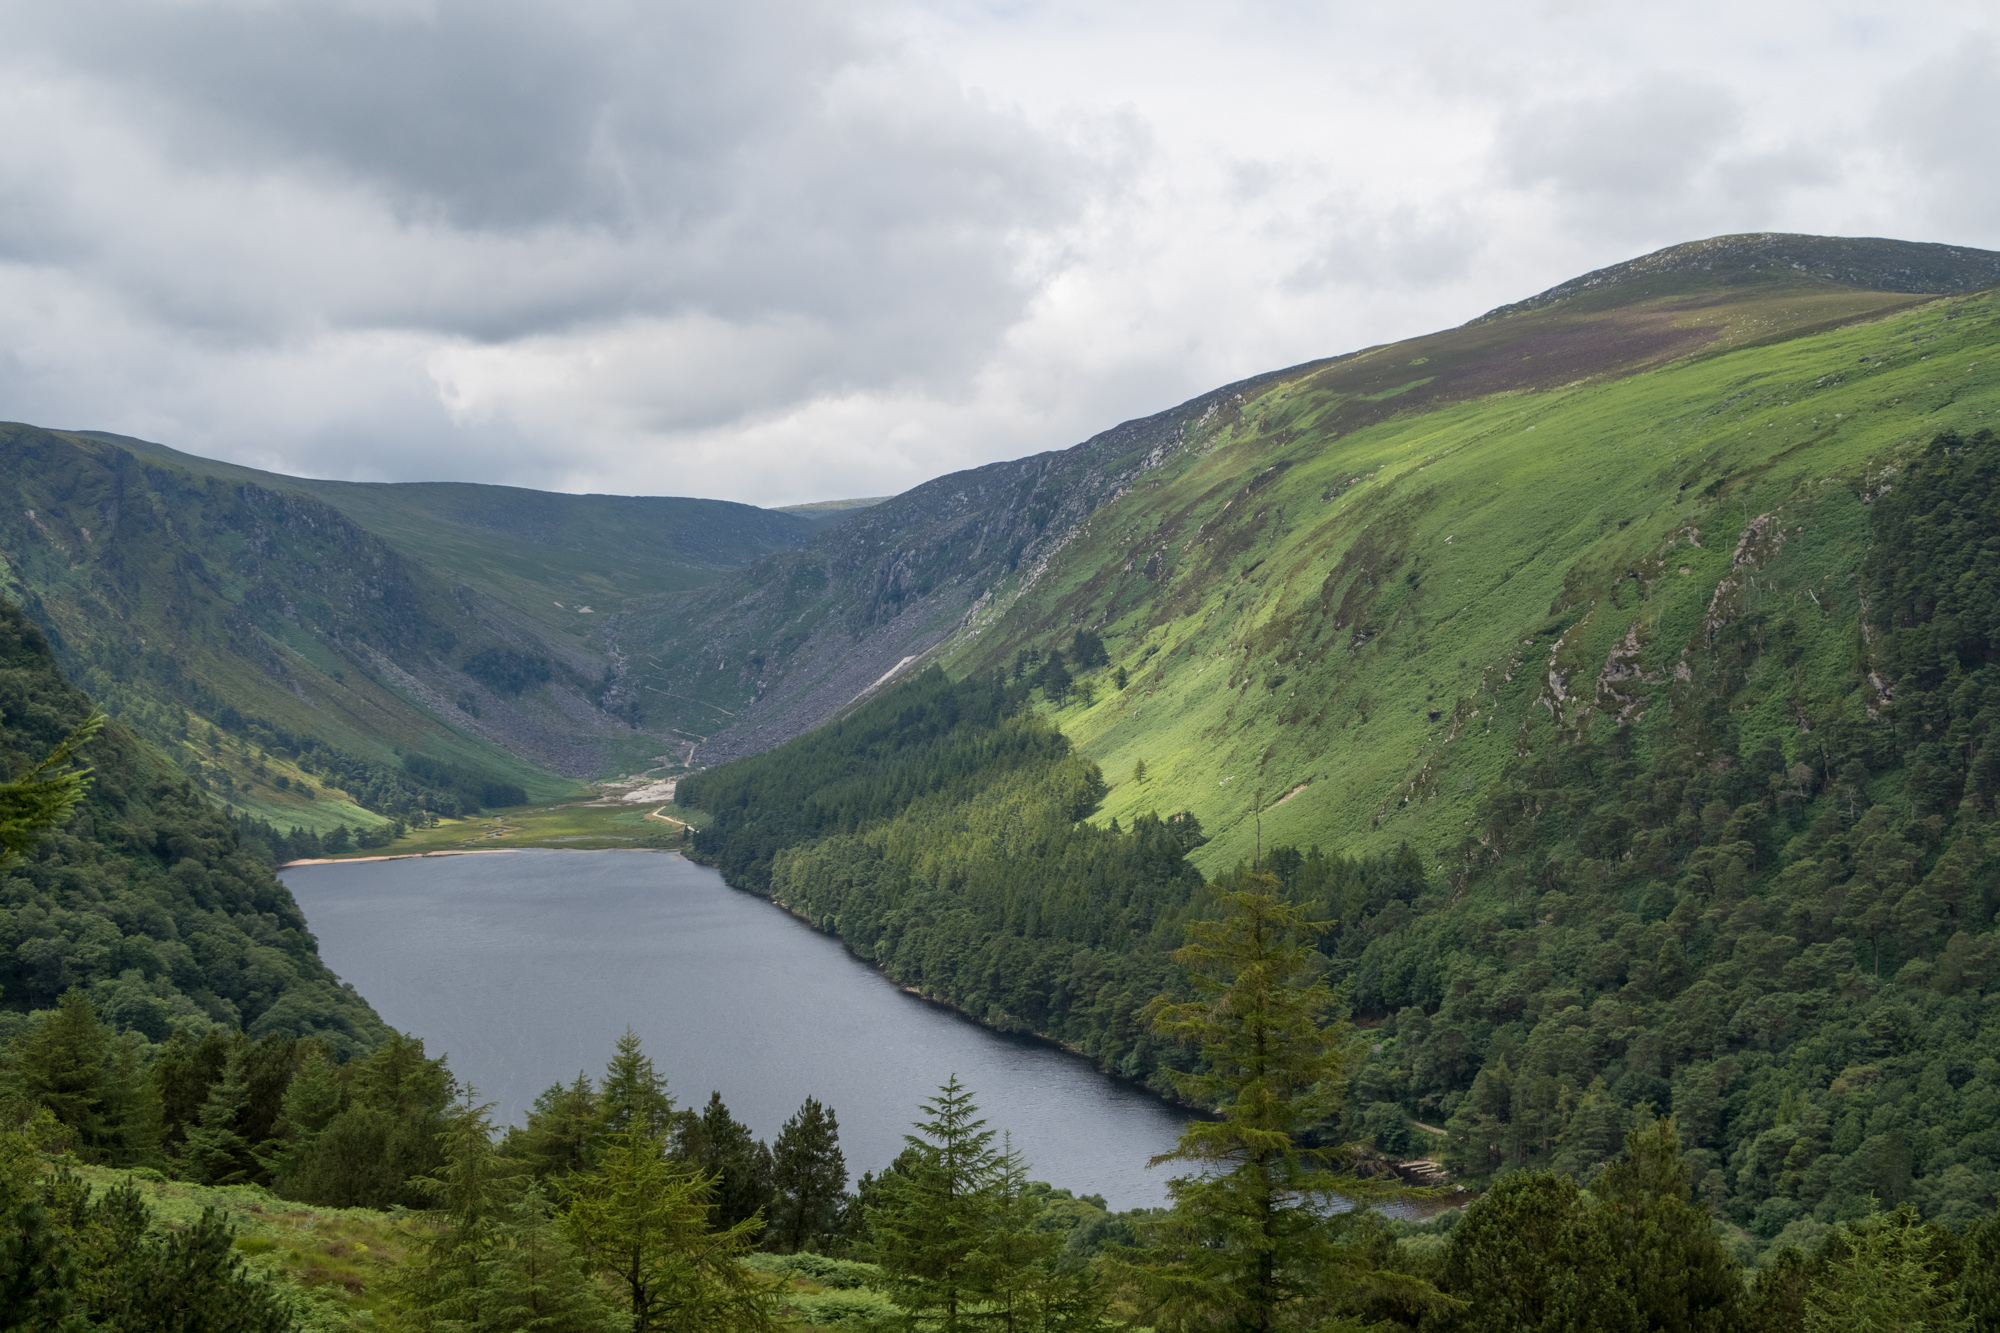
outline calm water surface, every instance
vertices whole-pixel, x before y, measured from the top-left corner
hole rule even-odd
[[[849,1171],[880,1170],[898,1151],[921,1102],[954,1072],[973,1091],[990,1127],[1011,1131],[1037,1179],[1104,1197],[1116,1209],[1163,1203],[1165,1170],[1146,1170],[1146,1159],[1170,1147],[1182,1124],[1179,1114],[1146,1094],[1098,1075],[1086,1061],[1039,1043],[1006,1037],[903,992],[839,944],[765,901],[728,888],[717,873],[671,853],[530,851],[293,868],[281,876],[304,910],[327,965],[366,996],[389,1024],[418,1036],[508,1122],[519,1123],[538,1092],[583,1070],[598,1075],[628,1024],[638,1032],[681,1105],[699,1105],[718,1089],[736,1117],[768,1141],[809,1094],[836,1110]]]

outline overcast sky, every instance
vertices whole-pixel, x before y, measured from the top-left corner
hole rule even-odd
[[[1686,239],[1754,229],[1888,236],[2000,248],[2000,27],[1990,3],[1332,3],[704,0],[0,0],[0,418],[135,434],[197,453],[299,474],[365,480],[480,480],[566,490],[701,495],[773,504],[895,492],[945,471],[1066,445],[1247,374],[1451,325],[1585,271]]]

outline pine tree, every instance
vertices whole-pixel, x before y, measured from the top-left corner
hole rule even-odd
[[[1059,705],[1067,698],[1073,679],[1065,664],[1062,654],[1058,651],[1052,651],[1037,673],[1036,682],[1043,690],[1046,698],[1051,702]]]
[[[919,1134],[904,1136],[909,1149],[880,1183],[881,1203],[868,1211],[873,1256],[891,1279],[891,1298],[914,1319],[929,1319],[944,1333],[956,1333],[972,1325],[970,1310],[988,1289],[977,1258],[987,1238],[995,1201],[1000,1157],[992,1146],[995,1134],[978,1115],[972,1096],[954,1075],[924,1107],[929,1117],[916,1123]]]
[[[1708,1213],[1691,1201],[1692,1183],[1671,1117],[1628,1133],[1625,1154],[1609,1166],[1593,1187],[1597,1224],[1604,1232],[1606,1250],[1615,1256],[1619,1287],[1627,1293],[1643,1327],[1665,1333],[1721,1333],[1739,1324],[1744,1295],[1740,1267],[1723,1247]],[[1601,1302],[1604,1293],[1592,1290],[1579,1296],[1585,1307]]]
[[[104,1111],[108,1141],[107,1161],[114,1166],[162,1166],[161,1147],[163,1133],[161,1100],[146,1064],[147,1041],[139,1033],[127,1031],[110,1041],[106,1064]]]
[[[769,1215],[772,1196],[772,1159],[769,1147],[755,1139],[748,1127],[734,1120],[718,1092],[713,1092],[701,1116],[684,1119],[679,1155],[714,1181],[712,1225],[723,1230],[756,1217],[760,1232]]]
[[[1382,1197],[1382,1187],[1335,1170],[1336,1152],[1305,1145],[1308,1132],[1337,1115],[1347,1080],[1350,1034],[1324,977],[1312,974],[1311,940],[1323,927],[1281,896],[1282,884],[1272,875],[1240,870],[1215,886],[1216,919],[1188,924],[1189,943],[1175,953],[1200,998],[1179,1004],[1162,995],[1148,1009],[1155,1029],[1199,1050],[1200,1073],[1174,1073],[1177,1089],[1194,1103],[1218,1107],[1219,1119],[1191,1121],[1174,1150],[1154,1160],[1193,1163],[1197,1172],[1170,1180],[1171,1211],[1153,1228],[1154,1258],[1126,1268],[1147,1303],[1147,1319],[1160,1329],[1314,1327],[1337,1315],[1364,1283],[1381,1284],[1362,1253],[1342,1244],[1333,1212],[1338,1200]]]
[[[163,1144],[169,1151],[177,1150],[188,1128],[196,1124],[211,1085],[220,1078],[229,1055],[229,1036],[219,1027],[210,1027],[197,1042],[185,1026],[176,1028],[153,1064],[152,1077],[162,1102]]]
[[[1027,1163],[1005,1137],[995,1162],[992,1209],[985,1236],[973,1260],[989,1303],[986,1322],[1009,1333],[1055,1333],[1101,1327],[1101,1307],[1090,1270],[1080,1265],[1065,1273],[1058,1265],[1065,1233],[1035,1228],[1041,1210],[1028,1192]]]
[[[1940,1270],[1940,1238],[1924,1224],[1913,1207],[1906,1205],[1891,1214],[1875,1217],[1831,1237],[1818,1259],[1805,1297],[1803,1327],[1809,1333],[1853,1333],[1876,1330],[1908,1330],[1912,1333],[1959,1333],[1973,1328],[1972,1317]]]
[[[346,1098],[331,1051],[321,1041],[311,1040],[300,1043],[298,1068],[285,1089],[278,1120],[272,1138],[258,1148],[259,1160],[282,1194],[289,1189],[290,1180],[334,1118],[343,1108]]]
[[[1595,1317],[1583,1328],[1633,1328],[1637,1318],[1628,1294],[1609,1276],[1613,1262],[1602,1231],[1589,1225],[1587,1200],[1570,1177],[1544,1171],[1507,1174],[1470,1208],[1448,1238],[1440,1286],[1462,1305],[1438,1317],[1435,1327],[1454,1333],[1513,1333],[1517,1330],[1564,1328],[1580,1288]]]
[[[836,1115],[809,1096],[798,1112],[785,1123],[773,1147],[773,1180],[776,1196],[771,1240],[775,1249],[786,1253],[825,1248],[839,1234],[848,1175],[839,1141]]]
[[[505,1195],[505,1169],[493,1150],[488,1105],[474,1105],[470,1090],[449,1109],[443,1136],[444,1161],[438,1172],[421,1182],[432,1205],[426,1212],[423,1235],[405,1268],[403,1282],[420,1333],[443,1333],[476,1326],[482,1306],[483,1264],[492,1245]]]

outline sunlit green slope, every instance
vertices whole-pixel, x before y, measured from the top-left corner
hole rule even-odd
[[[1409,841],[1443,869],[1458,867],[1478,836],[1476,800],[1512,758],[1567,735],[1625,724],[1697,734],[1708,723],[1674,708],[1718,624],[1749,618],[1786,641],[1750,666],[1729,699],[1742,735],[1800,731],[1862,708],[1856,576],[1870,495],[1894,481],[1896,461],[1940,429],[2000,422],[2000,337],[1993,294],[1901,302],[1830,289],[1774,291],[1737,301],[1683,294],[1585,319],[1543,350],[1569,358],[1563,384],[1482,387],[1500,344],[1530,366],[1538,308],[1285,375],[1211,414],[1184,456],[1097,513],[1040,579],[961,641],[950,662],[959,671],[1006,665],[1024,647],[1064,647],[1077,626],[1096,628],[1131,681],[1053,711],[1058,722],[1116,783],[1098,818],[1191,808],[1216,840],[1197,855],[1210,871],[1250,856],[1261,839],[1357,851]],[[1589,355],[1626,329],[1713,326],[1723,333],[1635,374],[1594,374]]]

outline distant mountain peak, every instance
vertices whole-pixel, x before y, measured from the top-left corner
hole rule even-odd
[[[1594,297],[1604,304],[1619,304],[1673,294],[1675,289],[1741,285],[1756,282],[1815,280],[1868,291],[1939,295],[1967,292],[2000,284],[2000,252],[1969,247],[1878,238],[1850,238],[1765,232],[1726,235],[1679,244],[1576,277],[1520,302],[1501,306],[1469,322],[1478,324],[1540,310],[1580,298]]]

